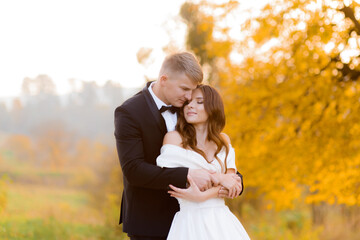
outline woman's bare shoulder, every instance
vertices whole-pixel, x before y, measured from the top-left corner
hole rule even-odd
[[[221,133],[221,135],[227,144],[230,145],[231,143],[230,137],[225,133]]]
[[[163,145],[167,144],[171,144],[173,145],[180,146],[181,148],[182,144],[182,139],[180,133],[177,131],[173,131],[166,133],[166,135],[164,137],[163,141]]]

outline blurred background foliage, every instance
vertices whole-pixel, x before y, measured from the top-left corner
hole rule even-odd
[[[360,211],[360,137],[360,87],[358,81],[360,74],[360,6],[359,1],[317,0],[272,0],[258,11],[244,10],[238,0],[217,4],[204,1],[197,3],[185,2],[179,12],[182,22],[187,25],[186,48],[198,55],[206,76],[205,81],[219,89],[225,102],[227,121],[225,132],[229,134],[236,152],[238,170],[244,175],[245,191],[241,197],[227,201],[232,211],[239,217],[252,239],[285,239],[311,240],[359,239]],[[102,87],[92,83],[73,80],[73,91],[67,96],[59,97],[50,76],[40,75],[35,79],[24,78],[22,96],[14,100],[10,109],[0,104],[0,239],[120,239],[125,237],[117,225],[122,186],[122,176],[114,146],[113,129],[113,109],[137,90],[123,88],[110,81]],[[148,66],[152,49],[144,48],[137,53],[139,63]],[[170,42],[163,50],[169,52],[177,49]]]
[[[199,4],[185,3],[181,10],[181,15],[188,26],[187,47],[198,55],[208,74],[208,82],[220,89],[225,100],[227,120],[226,132],[230,135],[236,151],[239,171],[243,172],[246,189],[244,196],[228,203],[240,214],[254,239],[358,239],[360,235],[358,229],[360,222],[359,207],[360,203],[359,184],[360,174],[359,129],[360,86],[358,82],[360,70],[359,62],[360,4],[356,1],[324,1],[296,0],[290,1],[274,0],[265,5],[259,12],[250,12],[251,18],[241,22],[242,39],[236,39],[230,30],[240,2],[234,1],[219,5],[203,2]]]
[[[4,103],[0,107],[1,117],[0,146],[0,239],[118,239],[125,236],[118,225],[120,200],[122,188],[122,175],[114,146],[113,131],[113,109],[126,98],[133,94],[138,89],[125,89],[110,81],[103,86],[99,86],[93,82],[85,82],[72,80],[74,84],[74,89],[70,94],[63,96],[56,95],[56,90],[51,77],[44,75],[40,75],[33,79],[25,78],[23,82],[22,94],[11,103],[12,107],[8,109]]]

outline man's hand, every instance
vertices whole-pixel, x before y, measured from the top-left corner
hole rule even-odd
[[[211,179],[213,187],[217,187],[217,186],[221,185],[221,176],[222,174],[216,172],[212,172],[211,177]]]
[[[219,191],[218,193],[218,197],[225,198],[232,198],[239,196],[242,190],[242,184],[241,179],[238,175],[234,174],[223,174],[221,178],[222,178],[221,184],[222,186]]]
[[[190,183],[190,178],[196,184],[200,191],[205,191],[210,188],[212,187],[212,177],[211,174],[213,173],[203,169],[189,169],[188,175],[187,178]]]

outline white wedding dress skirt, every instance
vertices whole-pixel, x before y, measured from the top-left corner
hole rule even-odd
[[[225,204],[224,199],[220,198],[214,198],[203,202],[193,202],[182,199],[178,199],[180,207],[180,211],[175,214],[167,239],[172,240],[251,240],[240,222]],[[186,149],[170,144],[166,144],[161,149],[161,154],[157,159],[157,165],[163,167],[186,167],[194,169],[201,168],[211,170],[220,171],[221,167],[216,158],[212,163],[208,163],[201,155],[191,150]],[[232,168],[236,169],[235,162],[235,154],[234,150],[230,145],[230,150],[227,159],[227,168]],[[219,159],[224,161],[225,157],[224,148],[218,155]]]

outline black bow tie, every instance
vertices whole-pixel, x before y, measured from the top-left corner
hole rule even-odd
[[[162,113],[168,110],[172,113],[175,113],[177,110],[177,108],[173,106],[162,106],[160,110],[159,109],[160,113]]]

